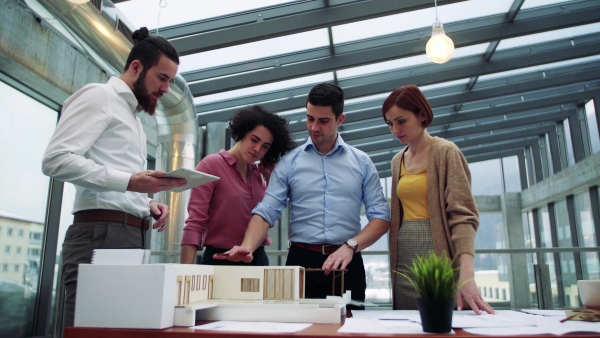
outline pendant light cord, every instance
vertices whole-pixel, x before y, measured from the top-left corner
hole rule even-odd
[[[437,0],[434,0],[434,4],[436,16],[436,21],[439,21],[438,17],[437,4]]]
[[[166,8],[167,6],[167,1],[165,0],[159,0],[159,8],[157,21],[156,30],[156,34],[158,37],[159,33],[159,26],[161,10],[162,8]]]

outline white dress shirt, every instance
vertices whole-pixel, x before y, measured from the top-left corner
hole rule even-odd
[[[46,150],[43,161],[43,173],[56,179],[75,184],[76,192],[73,212],[91,209],[107,209],[124,211],[140,217],[149,216],[149,200],[146,193],[139,193],[126,191],[132,173],[146,170],[146,136],[140,121],[136,115],[138,102],[129,86],[118,77],[111,77],[106,84],[88,84],[68,98],[65,102],[57,127]]]

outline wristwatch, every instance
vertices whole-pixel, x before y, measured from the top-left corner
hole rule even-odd
[[[353,239],[349,239],[345,244],[349,246],[349,247],[353,249],[354,253],[356,253],[358,248],[358,244],[356,240]]]

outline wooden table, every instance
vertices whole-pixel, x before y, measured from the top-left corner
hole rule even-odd
[[[188,328],[176,327],[160,330],[132,329],[81,328],[77,328],[73,327],[65,329],[64,338],[138,338],[142,337],[147,338],[190,338],[194,337],[213,338],[250,337],[285,338],[308,337],[319,338],[342,337],[355,338],[359,337],[374,338],[407,337],[411,335],[391,334],[358,334],[338,333],[337,330],[342,326],[339,324],[313,324],[308,328],[296,333],[245,333],[233,332],[201,331]],[[488,336],[474,335],[466,332],[460,329],[455,329],[456,335],[442,334],[427,334],[418,336],[425,338],[472,337],[493,338],[502,336]],[[599,334],[593,334],[576,333],[563,335],[570,338],[579,337],[584,338],[599,337]],[[552,335],[537,335],[533,336],[529,335],[528,338],[556,338],[562,336]],[[200,322],[197,324],[208,323],[206,322]],[[509,336],[513,338],[517,336]]]

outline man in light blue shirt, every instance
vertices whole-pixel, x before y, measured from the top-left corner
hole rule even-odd
[[[242,245],[214,257],[236,261],[252,261],[251,253],[263,242],[269,228],[280,218],[289,198],[291,217],[289,232],[290,248],[285,265],[298,265],[307,268],[322,268],[326,273],[312,272],[306,273],[305,298],[323,298],[331,293],[332,287],[339,296],[340,285],[332,286],[332,278],[326,275],[333,269],[348,269],[344,279],[344,289],[351,291],[352,299],[364,301],[366,285],[365,269],[360,251],[368,247],[388,231],[390,216],[388,203],[384,197],[377,170],[367,154],[345,143],[336,130],[343,122],[344,93],[339,86],[325,82],[314,87],[308,95],[307,104],[307,127],[310,137],[306,143],[285,155],[272,173],[264,199],[253,211]],[[364,203],[368,224],[361,231],[360,212]]]

